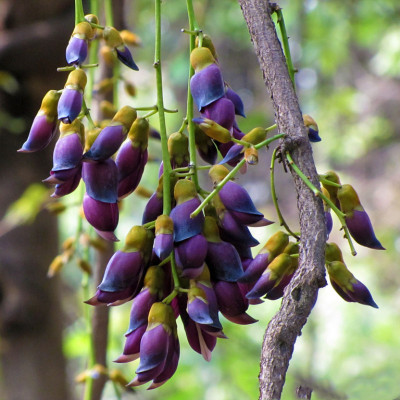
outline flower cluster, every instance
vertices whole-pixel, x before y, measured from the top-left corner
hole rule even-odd
[[[180,347],[177,331],[177,318],[182,321],[189,345],[209,362],[218,338],[226,339],[220,319],[220,314],[233,323],[245,325],[257,322],[247,312],[249,305],[263,303],[262,297],[273,301],[282,297],[298,266],[299,240],[291,241],[288,233],[280,231],[271,236],[254,258],[251,249],[259,244],[248,227],[262,227],[272,224],[256,207],[247,191],[233,180],[234,173],[258,162],[258,149],[268,145],[267,132],[275,128],[255,127],[245,134],[240,129],[236,117],[245,117],[244,105],[240,97],[225,83],[214,47],[209,37],[203,34],[189,57],[194,73],[190,81],[190,90],[200,115],[188,123],[196,125],[194,140],[199,154],[206,163],[213,188],[211,193],[200,187],[197,177],[196,155],[191,154],[192,144],[182,128],[166,137],[162,136],[163,160],[159,168],[159,184],[147,202],[142,217],[142,225],[133,226],[126,236],[124,245],[110,258],[102,280],[95,293],[86,303],[93,306],[109,305],[114,307],[132,300],[130,319],[123,352],[115,361],[120,364],[141,358],[135,377],[128,385],[136,386],[151,382],[150,389],[160,386],[173,376],[178,364]],[[91,123],[84,97],[87,77],[84,69],[90,43],[101,36],[104,43],[100,52],[107,63],[117,59],[133,70],[138,69],[125,42],[134,43],[137,39],[112,27],[99,27],[97,16],[89,15],[74,28],[66,50],[66,58],[71,70],[62,91],[51,90],[45,96],[27,139],[20,152],[39,151],[49,144],[59,127],[60,134],[54,148],[52,168],[46,182],[55,185],[53,197],[62,197],[74,191],[82,179],[86,189],[83,199],[83,210],[86,219],[104,240],[118,241],[114,233],[119,219],[119,203],[137,188],[148,160],[148,136],[158,136],[150,127],[146,117],[139,117],[136,109],[128,105],[114,111],[111,103],[101,105],[111,119],[105,124],[97,126]],[[339,213],[352,237],[360,244],[371,248],[382,249],[356,193],[350,185],[342,185],[334,171],[321,176],[328,236],[332,227],[331,207]],[[345,300],[377,307],[367,288],[347,269],[338,246],[330,242],[326,248],[326,266],[333,287]],[[316,122],[308,115],[303,115],[304,124],[311,142],[321,141]],[[51,275],[56,272],[74,251],[73,243],[65,243],[63,256],[58,256],[52,265]],[[114,77],[97,85],[99,91],[108,89]],[[81,259],[80,267],[88,273],[90,266]],[[81,121],[88,116],[89,128]]]

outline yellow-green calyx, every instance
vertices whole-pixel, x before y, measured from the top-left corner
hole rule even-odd
[[[60,137],[64,137],[73,134],[77,134],[83,146],[85,138],[85,128],[81,121],[79,119],[75,119],[71,124],[65,124],[61,122],[60,125]]]
[[[208,48],[212,54],[212,55],[217,62],[218,58],[215,47],[212,41],[210,36],[206,34],[203,34],[202,39],[202,47]],[[195,46],[198,47],[199,47],[199,36],[196,36],[195,42]]]
[[[339,261],[333,261],[326,264],[327,270],[329,275],[331,279],[335,282],[342,288],[344,288],[348,291],[354,292],[354,290],[352,285],[356,280],[353,274],[349,271],[347,267],[343,262]]]
[[[65,86],[65,88],[73,89],[82,91],[83,92],[87,82],[87,77],[85,72],[81,69],[76,69],[69,73]]]
[[[51,90],[47,92],[42,101],[41,106],[39,110],[39,115],[45,115],[49,121],[53,121],[58,118],[57,117],[57,109],[58,101],[61,95],[61,93],[60,93],[55,90]]]
[[[268,256],[269,261],[271,261],[278,255],[282,253],[285,249],[289,242],[289,235],[282,231],[278,231],[268,239],[268,240],[259,253],[262,254],[269,253],[269,258]]]
[[[119,32],[113,27],[107,26],[103,31],[103,37],[106,43],[106,45],[112,48],[116,48],[120,46],[125,45],[124,44],[123,40]]]
[[[329,192],[327,191],[325,187],[322,186],[321,190],[323,195],[329,199],[331,199],[330,196]],[[326,203],[324,199],[323,200],[324,211],[326,212],[330,211],[331,207]]]
[[[143,150],[147,149],[148,143],[149,132],[150,128],[147,120],[143,118],[136,118],[132,124],[128,133],[128,138],[131,140],[134,147],[139,147]]]
[[[202,301],[207,304],[208,304],[207,298],[204,290],[194,285],[193,286],[191,281],[191,286],[188,293],[188,299],[189,303],[193,302],[196,298]]]
[[[162,324],[165,331],[169,334],[176,333],[176,324],[174,312],[171,306],[160,302],[155,302],[152,306],[149,312],[148,319],[148,325],[147,330],[153,329],[159,325]]]
[[[136,110],[132,107],[128,106],[124,106],[116,113],[112,120],[111,124],[114,125],[123,125],[127,132],[129,131],[133,123],[136,119],[137,118],[137,114]]]
[[[214,217],[208,216],[206,216],[204,220],[203,231],[204,236],[207,240],[208,242],[217,243],[221,242],[218,225],[217,226],[217,222]]]
[[[127,235],[125,241],[125,245],[122,250],[126,252],[138,252],[136,251],[144,252],[146,248],[147,236],[147,231],[144,227],[140,226],[133,226]]]
[[[189,161],[189,152],[188,148],[189,144],[188,137],[184,133],[180,132],[176,132],[171,134],[168,138],[168,151],[171,159],[175,162],[177,167],[182,166]]]
[[[214,121],[206,118],[202,118],[202,122],[199,125],[199,126],[207,136],[222,143],[227,143],[231,141],[232,139],[230,132],[230,131],[220,125]]]
[[[162,294],[164,286],[164,280],[165,274],[162,268],[160,267],[154,266],[150,266],[147,271],[144,278],[144,286],[148,288],[151,294],[160,294],[162,297]]]
[[[172,234],[173,232],[173,223],[172,219],[167,215],[163,214],[159,216],[158,216],[155,223],[155,233],[156,235],[161,234]]]
[[[340,261],[344,263],[342,253],[338,245],[337,244],[332,242],[333,243],[326,243],[325,254],[325,262],[327,263],[335,261]]]
[[[310,115],[306,114],[304,114],[303,117],[304,124],[306,127],[310,127],[315,130],[318,131],[318,126],[316,122]]]
[[[258,162],[258,153],[257,149],[252,146],[247,148],[246,148],[244,152],[244,157],[246,161],[249,165],[256,165]]]
[[[354,210],[365,211],[361,205],[358,195],[352,186],[348,184],[344,184],[338,191],[337,196],[340,203],[340,207],[341,211],[345,213],[346,215],[351,216]]]
[[[333,186],[328,183],[322,181],[322,185],[328,192],[332,201],[332,202],[336,203],[338,187],[337,186]],[[320,176],[322,177],[322,178],[335,184],[340,185],[340,179],[336,172],[332,171],[328,171],[328,172]]]
[[[241,140],[248,142],[254,145],[258,144],[265,140],[266,138],[267,133],[265,129],[266,128],[259,127],[255,127],[257,128],[254,128],[249,132],[245,135],[243,137]]]
[[[72,36],[85,40],[91,40],[94,36],[93,28],[92,27],[89,22],[79,22],[75,27],[73,31]]]
[[[211,51],[206,47],[196,47],[196,48],[192,50],[190,57],[190,62],[196,73],[197,72],[198,72],[210,65],[215,63],[215,60]]]
[[[174,189],[174,197],[178,205],[192,199],[193,198],[197,196],[196,186],[195,186],[194,182],[186,179],[181,179],[175,184]]]
[[[290,268],[291,270],[292,264],[292,258],[289,254],[285,253],[281,253],[271,261],[272,262],[268,265],[268,269],[272,271],[276,276],[280,278],[287,273]]]
[[[206,285],[206,286],[211,287],[211,282],[210,284],[211,279],[210,272],[208,267],[205,263],[203,270],[199,276],[195,279],[196,281]]]
[[[209,171],[209,175],[214,185],[218,184],[219,183],[228,175],[229,171],[225,166],[219,164],[215,164]]]
[[[94,127],[96,128],[91,129],[86,132],[85,139],[85,152],[89,150],[98,136],[102,130],[102,129],[98,127]]]

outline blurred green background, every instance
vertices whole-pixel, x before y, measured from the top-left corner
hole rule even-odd
[[[400,4],[397,0],[305,1],[279,1],[285,17],[294,64],[298,71],[296,77],[297,89],[302,111],[311,115],[318,122],[322,142],[312,145],[318,172],[335,169],[345,183],[350,183],[356,188],[386,251],[378,252],[357,246],[358,256],[352,258],[336,222],[331,238],[342,247],[346,263],[356,277],[367,285],[380,308],[376,310],[356,303],[345,303],[329,285],[321,290],[314,311],[296,344],[282,399],[295,399],[295,389],[300,383],[314,387],[312,399],[391,400],[400,398],[400,304],[399,251],[400,247],[398,198],[400,194],[399,150],[400,104]],[[257,398],[260,351],[265,327],[278,308],[280,301],[268,302],[250,307],[249,313],[260,321],[252,326],[238,326],[223,320],[224,330],[229,339],[219,340],[210,363],[191,350],[180,327],[181,356],[177,372],[169,382],[155,391],[136,390],[122,395],[123,399],[136,398],[141,399],[244,400]],[[194,1],[199,25],[214,41],[225,80],[243,97],[247,118],[237,121],[244,132],[257,125],[266,126],[273,124],[273,111],[239,6],[234,0]],[[167,115],[168,133],[178,130],[185,112],[188,65],[188,37],[179,30],[188,27],[185,1],[169,0],[163,2],[163,72],[166,108],[179,108],[179,113]],[[139,73],[123,70],[123,75],[134,82],[138,93],[133,100],[123,93],[119,103],[140,106],[155,104],[153,60],[154,42],[153,2],[138,0],[125,3],[126,24],[139,35],[143,43],[133,54],[140,68]],[[61,272],[62,282],[59,292],[65,317],[63,350],[68,362],[70,380],[85,368],[88,344],[83,317],[81,274],[75,265],[67,264]],[[268,219],[277,220],[269,194],[269,168],[270,152],[261,155],[259,164],[237,181],[246,187]],[[111,309],[109,360],[116,359],[123,349],[124,333],[128,327],[130,303]],[[293,229],[297,229],[295,195],[290,178],[280,171],[277,189],[283,212]],[[132,225],[140,222],[145,200],[134,194],[125,200],[117,235],[122,239]],[[64,200],[70,207],[59,218],[59,243],[74,234],[77,208],[72,205],[78,200],[72,195]],[[152,192],[157,184],[157,161],[148,163],[142,184]],[[23,120],[0,114],[23,142],[29,127]],[[262,244],[279,227],[255,228],[254,234]],[[129,379],[133,378],[137,362],[119,367]],[[112,385],[107,383],[104,399],[115,399]],[[152,140],[153,158],[160,158],[159,144]],[[2,85],[18,85],[18,81],[11,77]],[[157,116],[149,120],[157,128]],[[67,40],[59,43],[62,53]],[[12,221],[13,214],[8,213],[5,217]],[[82,390],[77,386],[76,397]]]

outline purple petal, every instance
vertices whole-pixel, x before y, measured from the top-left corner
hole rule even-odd
[[[363,246],[379,250],[386,250],[384,248],[376,237],[369,217],[365,211],[354,210],[352,217],[345,217],[345,220],[350,233],[356,242]]]
[[[208,304],[203,300],[199,298],[195,298],[192,302],[188,302],[187,311],[191,319],[196,322],[200,324],[211,324],[213,323],[213,319],[211,318]]]
[[[107,203],[96,200],[85,194],[83,201],[83,208],[85,216],[88,222],[96,229],[100,231],[113,232],[117,226],[119,217],[119,212],[117,203]]]
[[[263,214],[258,211],[255,206],[251,198],[245,189],[236,183],[232,181],[228,181],[220,191],[219,194],[221,200],[225,207],[229,210],[262,216],[263,218]]]
[[[159,195],[156,191],[150,198],[147,203],[144,210],[142,218],[142,224],[145,224],[149,222],[154,221],[158,218],[157,217],[163,213],[163,201],[162,194],[160,198]]]
[[[320,142],[322,140],[320,136],[318,131],[313,129],[310,127],[308,127],[308,137],[310,142]]]
[[[202,232],[204,217],[202,213],[198,214],[195,218],[191,218],[190,215],[200,204],[200,201],[197,197],[192,199],[178,205],[171,210],[170,216],[174,223],[174,241],[179,242],[189,238]]]
[[[80,166],[76,168],[71,170],[65,170],[70,172],[75,171],[75,174],[68,179],[62,183],[58,184],[56,184],[54,193],[50,197],[57,198],[64,196],[73,192],[78,186],[80,182],[81,176],[81,166]]]
[[[325,219],[327,235],[327,241],[328,239],[333,227],[333,220],[330,211],[325,211]]]
[[[205,258],[207,254],[208,243],[202,234],[197,234],[197,235],[178,243],[175,248],[175,252],[179,258],[179,267],[183,269],[188,268],[197,268],[203,265]]]
[[[229,99],[222,97],[203,108],[201,114],[202,116],[214,121],[215,122],[228,130],[232,129],[235,119],[235,112],[233,103]]]
[[[289,283],[294,274],[289,274],[291,275],[285,275],[279,283],[279,284],[270,290],[265,297],[270,300],[276,300],[282,297],[284,293],[284,290]]]
[[[225,95],[224,83],[222,75],[220,69],[216,64],[212,64],[194,75],[191,79],[190,84],[191,93],[198,107],[199,111],[204,107],[215,101],[219,99]]]
[[[29,134],[27,139],[18,152],[34,152],[45,148],[50,142],[54,136],[57,130],[57,121],[49,121],[45,115],[37,115],[33,121]]]
[[[58,112],[58,119],[64,123],[69,124],[75,120],[78,116],[81,110],[83,101],[83,94],[78,90],[73,89],[65,88],[62,93],[58,103],[57,114]]]
[[[83,147],[80,139],[78,134],[74,133],[65,136],[61,136],[56,143],[53,154],[53,166],[52,171],[56,171],[74,168],[78,166],[81,162],[82,155],[83,151]]]
[[[357,280],[357,282],[352,285],[353,287],[353,291],[347,291],[347,294],[355,301],[361,304],[368,305],[374,308],[379,308],[373,299],[371,294],[366,286],[361,282]]]
[[[68,64],[76,64],[80,65],[84,62],[87,56],[88,50],[88,44],[86,40],[75,37],[71,37],[71,38],[66,49],[66,60]]]
[[[163,325],[161,324],[154,328],[146,331],[143,336],[140,345],[140,363],[138,368],[136,371],[137,374],[149,371],[165,363],[166,358],[168,349],[168,345],[170,336],[164,329]]]
[[[244,106],[242,100],[238,94],[229,87],[228,87],[225,93],[225,96],[230,100],[231,100],[234,105],[235,109],[235,114],[239,115],[243,117],[247,117],[246,116],[244,112]]]
[[[126,339],[124,348],[123,355],[117,358],[114,362],[130,362],[139,357],[140,347],[140,343],[143,336],[147,328],[147,323],[126,335]]]
[[[243,156],[243,154],[244,146],[237,144],[233,144],[228,151],[225,156],[219,163],[220,164],[228,163],[229,162],[233,160],[236,161],[240,161],[240,160]]]
[[[220,228],[220,234],[222,239],[231,243],[235,245],[239,245],[249,247],[253,247],[258,245],[259,243],[251,234],[247,226],[240,224],[232,215],[229,211],[225,211],[222,216],[219,220]]]
[[[103,162],[91,163],[83,163],[82,177],[86,185],[86,193],[92,198],[99,201],[107,203],[116,203],[118,198],[117,196],[118,178],[118,170],[115,163],[112,159],[108,159]]]
[[[271,278],[271,272],[268,268],[255,284],[253,288],[246,296],[249,299],[256,299],[263,296],[269,292],[275,285],[276,282],[275,279]]]
[[[148,316],[150,310],[152,305],[157,301],[157,297],[155,294],[151,294],[149,288],[143,288],[141,292],[133,299],[131,311],[130,316],[130,321],[128,330],[126,336],[130,334],[141,326],[147,324]]]
[[[225,242],[216,243],[208,242],[208,248],[206,262],[209,267],[211,275],[214,280],[221,280],[231,282],[235,282],[243,275],[243,269],[239,255],[232,244]]]
[[[117,48],[116,49],[118,59],[124,64],[133,70],[134,70],[138,71],[139,69],[135,62],[134,61],[131,53],[127,46],[123,46],[125,47],[123,49]]]
[[[121,291],[129,287],[137,286],[141,278],[144,268],[142,256],[139,252],[129,252],[117,251],[111,258],[108,263],[102,281],[98,287],[101,290],[110,292]]]
[[[248,309],[248,300],[243,298],[238,285],[234,282],[217,281],[213,285],[214,291],[217,297],[218,307],[222,314],[229,316],[234,316],[242,314]]]
[[[103,161],[111,157],[119,148],[124,140],[126,136],[124,129],[122,125],[110,125],[103,129],[95,140],[92,146],[83,156],[83,160],[91,161]]]
[[[267,252],[262,254],[258,254],[250,263],[242,276],[239,280],[242,283],[252,283],[257,281],[261,276],[268,266],[269,262],[268,259],[269,255]]]
[[[155,236],[155,239],[153,247],[154,251],[158,257],[162,260],[169,256],[173,249],[173,234],[159,234]]]

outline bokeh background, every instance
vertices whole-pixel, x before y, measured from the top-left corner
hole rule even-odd
[[[352,257],[336,223],[331,239],[341,245],[347,265],[358,278],[367,285],[380,308],[376,309],[343,301],[329,285],[321,290],[314,310],[296,345],[282,399],[295,399],[295,387],[302,384],[314,387],[312,399],[391,400],[400,399],[400,280],[399,276],[400,216],[398,201],[400,194],[400,79],[400,4],[396,1],[283,0],[278,4],[283,8],[296,74],[297,89],[302,111],[312,115],[318,123],[322,142],[312,145],[318,172],[335,169],[344,181],[355,186],[374,225],[377,235],[387,250],[383,253],[357,246],[358,256]],[[56,73],[56,67],[65,65],[64,52],[74,25],[73,0],[46,0],[17,2],[2,0],[0,4],[0,357],[0,399],[77,399],[82,397],[82,385],[75,385],[74,378],[86,368],[89,345],[82,291],[82,273],[73,262],[66,265],[56,278],[46,278],[49,263],[60,251],[60,244],[75,233],[79,210],[79,197],[72,195],[64,199],[67,210],[57,218],[42,206],[50,191],[41,183],[51,168],[51,148],[38,154],[17,154],[16,150],[23,144],[45,91],[63,88],[66,73]],[[249,310],[259,322],[250,326],[239,326],[223,321],[228,340],[219,340],[210,364],[190,349],[180,328],[181,356],[177,372],[167,384],[155,391],[136,390],[122,393],[122,399],[209,400],[244,400],[258,398],[259,359],[264,329],[281,303],[268,301]],[[244,133],[256,125],[267,126],[274,124],[271,106],[239,6],[234,0],[194,1],[198,23],[213,39],[225,79],[244,101],[247,118],[238,120]],[[188,65],[188,36],[179,30],[188,27],[185,1],[167,0],[163,2],[163,72],[166,108],[179,108],[178,114],[167,114],[168,133],[178,130],[185,114]],[[122,74],[136,85],[136,96],[130,98],[121,86],[120,105],[147,106],[155,103],[155,79],[153,67],[154,39],[153,3],[145,0],[118,2],[123,9],[119,30],[127,26],[141,36],[142,46],[133,50],[140,72],[131,72],[122,66]],[[269,189],[269,166],[271,151],[260,154],[260,163],[238,179],[268,218],[276,220]],[[121,353],[128,324],[130,303],[110,310],[108,359],[113,360]],[[297,229],[296,199],[290,176],[278,170],[277,192],[283,213],[293,229]],[[125,200],[117,234],[122,239],[133,224],[139,223],[146,199],[134,194]],[[156,140],[150,142],[153,160],[147,165],[142,185],[152,192],[156,186],[160,147]],[[279,228],[274,225],[253,230],[261,244]],[[134,378],[136,363],[116,367],[130,379]],[[103,399],[116,399],[113,385],[107,382]],[[149,120],[157,128],[157,116]]]

